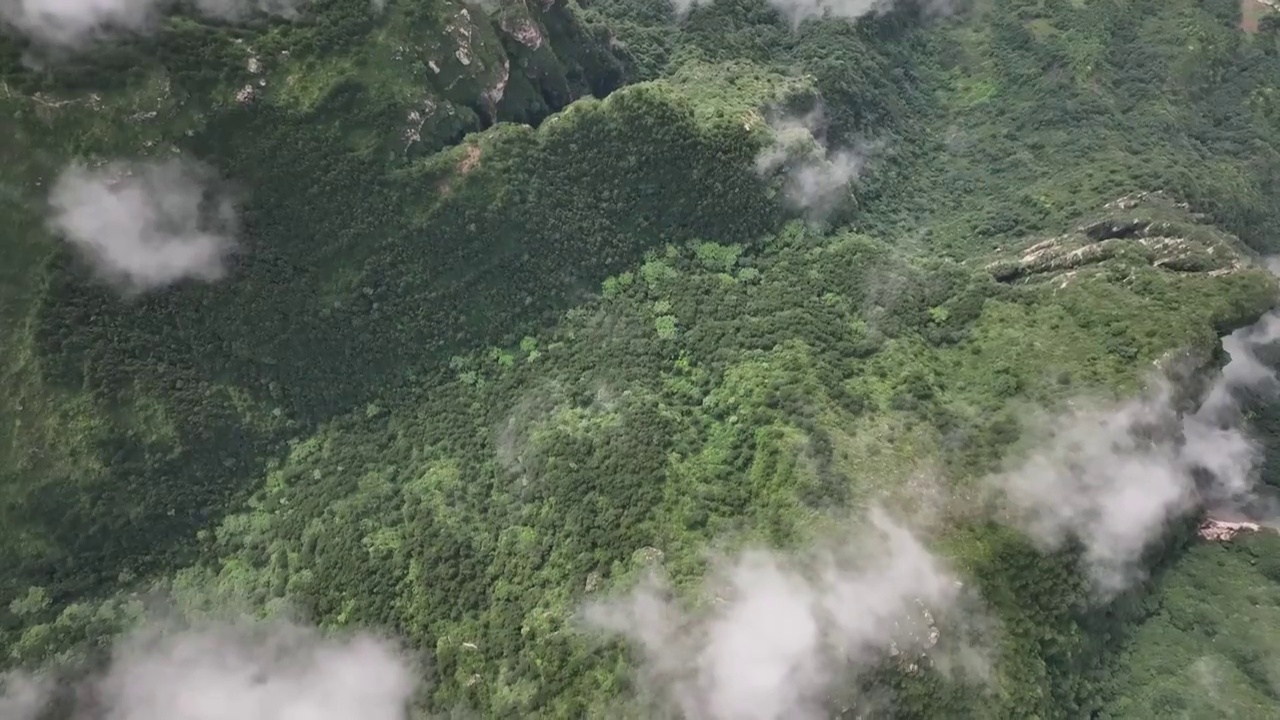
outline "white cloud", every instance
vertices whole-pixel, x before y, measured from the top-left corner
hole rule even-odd
[[[74,717],[107,720],[383,720],[404,720],[415,681],[410,667],[394,647],[368,636],[324,638],[313,630],[291,625],[258,623],[237,625],[212,625],[176,632],[138,632],[117,642],[108,667],[100,676],[89,681],[80,697],[91,698],[92,712],[80,707]],[[0,694],[0,710],[34,713],[42,696],[29,680]],[[26,720],[29,716],[6,714],[2,717]]]
[[[1243,389],[1254,389],[1273,393],[1280,387],[1280,383],[1274,370],[1257,357],[1256,349],[1276,343],[1280,338],[1280,314],[1269,312],[1253,325],[1236,330],[1222,340],[1223,349],[1229,354],[1230,359],[1223,369],[1221,378],[1210,391],[1200,411],[1201,415],[1211,416],[1220,421],[1234,421],[1238,403],[1237,394]]]
[[[872,13],[882,15],[892,11],[900,0],[769,0],[769,4],[774,8],[795,27],[805,20],[827,18],[848,20],[852,21]],[[932,16],[950,15],[955,9],[955,0],[924,0],[917,4],[925,14]],[[708,3],[697,0],[673,0],[673,5],[678,15],[684,16],[692,7]]]
[[[0,674],[0,717],[4,720],[35,720],[39,712],[49,697],[49,684],[43,680],[23,673],[12,672]]]
[[[240,20],[258,12],[289,19],[296,17],[300,6],[304,4],[304,0],[193,0],[197,10],[206,17],[228,20]]]
[[[756,169],[762,176],[781,171],[785,173],[784,195],[788,203],[815,218],[824,217],[849,196],[850,185],[860,177],[869,156],[877,148],[870,143],[860,143],[851,148],[830,149],[818,137],[825,121],[821,106],[802,116],[783,116],[770,119],[769,124],[775,140],[756,157]]]
[[[1191,468],[1179,454],[1169,426],[1178,422],[1165,385],[1155,395],[1114,406],[1074,408],[1042,424],[1037,433],[1037,449],[1016,468],[994,479],[1006,492],[1017,526],[1046,549],[1057,549],[1073,538],[1085,548],[1085,559],[1100,592],[1111,593],[1123,588],[1139,573],[1142,552],[1161,534],[1171,519],[1191,509],[1195,501]]]
[[[0,0],[0,17],[7,24],[33,40],[44,44],[62,47],[76,45],[99,38],[109,33],[140,33],[154,22],[159,4],[154,0]]]
[[[87,260],[99,276],[118,289],[131,294],[161,288],[186,279],[210,282],[224,277],[228,257],[234,248],[235,209],[229,197],[217,191],[213,174],[203,166],[177,159],[152,163],[113,162],[94,169],[77,163],[64,170],[51,187],[49,228],[72,245]]]
[[[0,0],[0,22],[41,45],[62,50],[71,50],[120,35],[147,33],[153,29],[162,14],[178,4],[178,0]],[[223,20],[239,20],[255,12],[259,12],[286,17],[294,17],[301,2],[293,0],[193,0],[194,7],[202,16]]]
[[[922,662],[923,655],[938,653],[939,629],[932,614],[954,607],[963,589],[948,569],[911,532],[877,509],[868,515],[869,529],[848,541],[798,556],[787,556],[761,549],[750,549],[718,565],[707,580],[703,593],[714,598],[697,610],[680,605],[655,575],[624,596],[589,605],[584,615],[592,626],[625,636],[637,644],[643,655],[643,680],[688,720],[794,720],[825,717],[824,704],[841,679],[898,656],[905,665]]]
[[[1143,578],[1142,554],[1162,537],[1171,522],[1205,506],[1237,502],[1250,493],[1260,452],[1241,424],[1238,395],[1242,388],[1275,392],[1276,375],[1256,357],[1255,349],[1280,337],[1280,322],[1270,313],[1253,326],[1239,330],[1222,341],[1231,358],[1194,413],[1181,412],[1172,386],[1160,381],[1142,398],[1109,405],[1079,405],[1053,418],[1041,419],[1034,431],[1035,449],[1015,467],[991,478],[1003,490],[1013,512],[1013,522],[1044,548],[1055,549],[1072,540],[1080,542],[1096,591],[1105,598]]]
[[[770,0],[770,4],[777,9],[794,25],[808,19],[829,17],[853,20],[873,12],[883,13],[893,6],[892,0]]]

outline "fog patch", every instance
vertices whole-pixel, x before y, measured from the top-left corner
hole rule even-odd
[[[793,26],[797,26],[802,22],[810,19],[833,18],[848,20],[855,20],[871,13],[879,15],[889,12],[895,4],[894,0],[769,0],[769,4],[785,17]]]
[[[1257,392],[1273,395],[1280,389],[1280,382],[1271,364],[1258,354],[1266,354],[1280,339],[1280,315],[1273,311],[1266,314],[1252,325],[1234,331],[1222,339],[1222,346],[1231,358],[1223,368],[1221,378],[1211,389],[1201,409],[1201,414],[1212,417],[1221,422],[1235,422],[1239,420],[1242,393]],[[1267,262],[1269,267],[1274,263],[1273,259]]]
[[[768,0],[770,6],[776,10],[795,28],[807,20],[834,19],[853,21],[871,14],[878,16],[887,14],[903,4],[901,0]],[[909,4],[928,17],[948,16],[956,12],[957,4],[956,0],[920,0]],[[694,7],[709,3],[702,0],[671,0],[674,10],[678,17],[683,17]]]
[[[49,230],[67,242],[91,266],[96,276],[128,296],[159,289],[184,280],[211,282],[225,277],[229,255],[235,250],[236,210],[231,197],[221,189],[214,173],[203,165],[178,159],[155,162],[112,162],[96,168],[77,163],[66,168],[53,183],[49,197]]]
[[[255,14],[261,13],[286,19],[292,19],[298,16],[300,8],[306,0],[192,0],[195,8],[206,17],[227,21],[241,21]]]
[[[368,635],[325,637],[312,629],[280,622],[206,624],[177,631],[141,630],[121,638],[112,649],[107,667],[76,689],[71,720],[108,717],[114,720],[278,720],[282,718],[305,718],[309,720],[403,720],[416,683],[411,666],[393,645]],[[0,712],[3,717],[25,720],[41,709],[48,695],[38,692],[39,679],[7,686],[0,698],[0,711],[29,712],[28,716]]]
[[[1012,512],[1012,521],[1044,550],[1057,550],[1072,542],[1079,543],[1096,593],[1107,599],[1145,577],[1143,554],[1164,535],[1170,524],[1206,507],[1239,505],[1251,499],[1261,451],[1242,426],[1242,392],[1276,392],[1277,376],[1257,357],[1257,351],[1280,337],[1280,322],[1270,313],[1252,326],[1236,331],[1222,341],[1231,359],[1193,412],[1184,412],[1169,381],[1157,382],[1140,398],[1112,404],[1076,403],[1064,413],[1032,423],[1033,451],[1015,466],[991,479],[1002,490]]]
[[[826,123],[823,108],[819,106],[802,116],[784,115],[769,118],[768,125],[773,134],[773,142],[755,158],[756,172],[765,177],[781,172],[784,176],[783,192],[786,202],[812,219],[823,219],[850,196],[850,185],[860,177],[870,156],[879,146],[871,142],[859,141],[851,147],[829,148],[824,133]]]
[[[50,698],[50,685],[46,680],[20,672],[0,673],[0,718],[7,720],[35,720],[41,710]]]
[[[844,691],[847,680],[892,659],[907,672],[918,672],[936,658],[950,657],[951,661],[939,666],[947,670],[969,670],[981,675],[987,666],[980,652],[952,653],[941,618],[967,594],[952,572],[912,532],[881,511],[871,511],[865,531],[795,556],[754,547],[716,562],[703,587],[704,602],[695,607],[677,600],[661,576],[651,575],[625,595],[587,605],[583,614],[589,626],[627,637],[642,654],[641,681],[648,691],[689,720],[777,720],[827,717],[830,694]]]
[[[0,0],[0,23],[44,48],[64,53],[84,49],[97,43],[121,36],[146,34],[154,31],[163,15],[186,4],[206,18],[224,21],[238,21],[258,13],[287,18],[295,17],[303,0],[191,0],[190,4],[171,0]]]

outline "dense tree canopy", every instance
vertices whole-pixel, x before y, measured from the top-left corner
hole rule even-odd
[[[754,543],[796,549],[873,502],[907,506],[945,497],[935,544],[964,574],[998,625],[986,686],[882,663],[853,681],[889,692],[892,716],[1003,718],[1274,715],[1278,539],[1265,533],[1223,546],[1198,544],[1185,517],[1146,555],[1147,578],[1102,603],[1092,597],[1080,547],[1046,550],[983,512],[982,479],[1019,451],[1028,408],[1135,392],[1154,363],[1186,349],[1212,374],[1220,335],[1252,322],[1275,303],[1278,287],[1259,259],[1279,249],[1280,23],[1241,33],[1238,5],[1224,0],[993,0],[938,10],[906,2],[867,17],[790,20],[764,0],[716,0],[680,14],[659,0],[495,4],[315,0],[298,16],[229,23],[169,15],[150,33],[48,58],[27,40],[4,36],[0,102],[0,379],[0,666],[76,665],[143,617],[142,599],[160,592],[190,614],[230,607],[266,615],[290,608],[325,628],[370,627],[396,634],[430,659],[432,681],[421,708],[496,717],[622,717],[641,712],[636,649],[582,632],[574,617],[585,601],[628,586],[657,566],[687,595],[708,569],[708,549]],[[198,159],[233,188],[239,228],[224,277],[127,295],[50,229],[49,187],[70,161]],[[782,115],[813,117],[825,165],[765,171]],[[789,183],[814,167],[848,169],[829,203]],[[1273,483],[1276,409],[1259,400],[1248,420],[1267,448],[1262,477]],[[1225,702],[1187,687],[1196,672],[1218,679]]]

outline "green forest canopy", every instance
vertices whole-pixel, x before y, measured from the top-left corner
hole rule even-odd
[[[641,712],[637,649],[577,631],[573,619],[585,600],[628,587],[656,561],[681,592],[694,595],[710,548],[751,542],[802,548],[853,508],[916,501],[922,472],[943,488],[946,523],[933,542],[975,587],[1001,627],[992,663],[993,691],[887,664],[862,681],[889,692],[899,717],[1273,717],[1276,707],[1276,537],[1259,534],[1225,547],[1198,545],[1180,524],[1151,558],[1151,578],[1104,604],[1093,600],[1079,547],[1047,552],[975,510],[982,479],[1018,446],[1028,403],[1052,409],[1073,398],[1133,394],[1153,362],[1178,349],[1212,358],[1220,335],[1250,323],[1275,304],[1277,285],[1258,260],[1276,251],[1280,36],[1271,20],[1242,34],[1239,5],[1225,1],[979,1],[941,17],[908,4],[863,18],[790,22],[765,2],[718,0],[678,17],[662,2],[508,3],[484,11],[452,2],[388,3],[383,13],[355,0],[316,0],[298,19],[228,24],[175,15],[151,33],[31,68],[23,40],[4,40],[0,185],[4,230],[0,421],[0,644],[13,668],[76,662],[140,619],[140,598],[160,590],[191,615],[231,607],[267,615],[291,607],[326,629],[368,627],[395,634],[428,656],[433,678],[420,707],[498,717],[609,717]],[[48,187],[69,161],[197,158],[238,187],[241,229],[226,278],[126,298],[103,283],[46,226]],[[755,163],[773,140],[765,122],[775,112],[805,113],[820,104],[826,148],[873,147],[847,197],[819,217],[796,212],[784,172],[762,178]],[[1028,262],[1025,251],[1051,239],[1061,251]],[[1101,223],[1131,228],[1106,239],[1080,229]],[[1253,423],[1269,442],[1266,409]]]

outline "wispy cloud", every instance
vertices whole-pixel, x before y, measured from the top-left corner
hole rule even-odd
[[[101,278],[122,291],[132,294],[161,288],[183,280],[213,281],[224,277],[228,257],[235,248],[236,213],[231,198],[219,189],[215,174],[200,164],[179,160],[156,162],[113,162],[94,169],[77,163],[64,170],[53,184],[49,197],[51,230],[72,245]]]
[[[48,699],[51,688],[50,684],[43,679],[19,672],[0,674],[0,718],[7,720],[35,720]]]
[[[940,634],[947,631],[937,615],[955,607],[964,590],[950,570],[910,531],[881,510],[869,513],[864,532],[801,555],[786,555],[763,549],[750,549],[717,564],[703,590],[708,602],[695,608],[680,603],[656,575],[649,578],[626,595],[589,605],[583,614],[591,626],[629,637],[643,651],[643,677],[650,689],[690,720],[775,720],[825,717],[824,706],[838,682],[897,656],[907,667],[941,651]]]
[[[850,185],[860,177],[868,158],[879,146],[868,142],[860,142],[851,147],[830,149],[822,135],[825,120],[823,108],[819,106],[802,116],[786,115],[771,118],[768,123],[775,140],[756,157],[756,170],[765,177],[779,171],[784,173],[784,196],[789,204],[815,219],[822,219],[850,196]]]
[[[1221,379],[1211,388],[1199,413],[1202,417],[1210,417],[1219,422],[1233,422],[1238,420],[1239,396],[1242,391],[1257,391],[1273,393],[1280,389],[1280,383],[1273,368],[1257,354],[1280,341],[1280,314],[1269,312],[1253,325],[1238,329],[1223,339],[1222,346],[1231,358],[1223,369]]]
[[[107,717],[113,720],[280,720],[290,718],[313,720],[402,720],[416,683],[410,666],[393,646],[369,636],[325,638],[312,629],[278,623],[214,624],[175,632],[140,631],[118,641],[106,670],[87,681],[77,696],[76,719]],[[47,698],[47,683],[12,675],[0,698],[0,717],[33,720]]]
[[[1065,412],[1033,423],[1034,450],[1010,469],[991,478],[1003,490],[1013,513],[1013,522],[1044,548],[1055,549],[1072,540],[1080,543],[1097,592],[1107,598],[1143,577],[1143,553],[1162,537],[1172,522],[1206,505],[1235,502],[1249,495],[1260,451],[1241,423],[1239,393],[1243,390],[1276,391],[1276,375],[1256,355],[1257,349],[1280,338],[1280,321],[1270,313],[1253,326],[1239,330],[1222,341],[1231,359],[1194,412],[1183,412],[1172,384],[1158,381],[1144,397],[1110,405],[1080,403]]]
[[[769,4],[774,8],[795,27],[806,20],[827,18],[853,21],[869,14],[884,15],[903,3],[902,0],[769,0]],[[930,16],[943,16],[953,14],[958,3],[954,0],[922,0],[911,4]],[[686,14],[694,7],[710,3],[699,0],[673,0],[673,6],[680,17]]]
[[[162,14],[179,4],[176,0],[0,0],[0,22],[34,42],[43,46],[65,51],[72,50],[118,36],[143,34],[152,31]],[[194,9],[205,17],[233,21],[258,12],[287,17],[296,15],[301,2],[290,0],[194,0]]]

